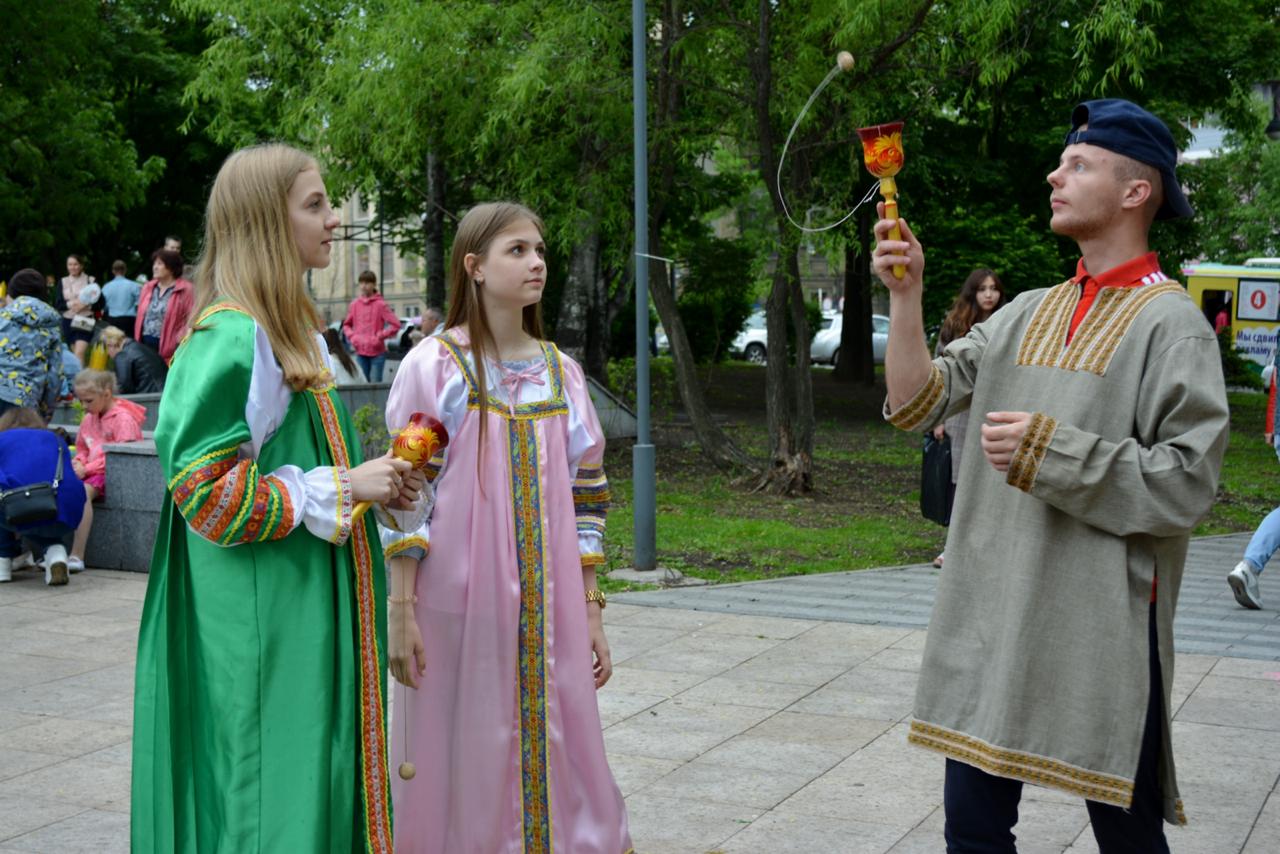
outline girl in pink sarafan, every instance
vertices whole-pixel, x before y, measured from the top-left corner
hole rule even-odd
[[[390,513],[400,530],[382,529],[392,574],[388,618],[389,664],[394,679],[391,757],[402,773],[393,782],[395,850],[407,854],[490,852],[625,854],[632,851],[625,805],[607,762],[595,692],[609,680],[613,668],[602,624],[603,597],[596,584],[609,492],[602,466],[604,440],[581,367],[543,339],[539,304],[547,278],[543,226],[536,214],[515,203],[489,203],[473,208],[460,223],[452,250],[450,311],[444,331],[410,350],[393,381],[387,407],[387,426],[398,430],[418,411],[441,421],[450,439],[426,470],[430,486],[416,510]]]
[[[76,454],[73,460],[73,467],[85,486],[86,498],[83,516],[74,536],[72,552],[67,561],[70,572],[78,572],[84,569],[85,550],[92,525],[92,502],[105,494],[106,444],[133,442],[143,439],[141,427],[146,415],[146,409],[133,401],[115,398],[116,379],[113,373],[86,368],[76,375],[73,385],[74,392],[85,411],[76,439]]]

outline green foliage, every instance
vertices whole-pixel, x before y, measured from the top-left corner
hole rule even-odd
[[[1228,327],[1218,334],[1218,344],[1226,385],[1230,387],[1259,390],[1263,388],[1259,367],[1255,362],[1244,357],[1235,348],[1231,329]]]
[[[752,257],[741,241],[709,239],[699,243],[689,251],[689,269],[681,284],[677,307],[689,337],[695,360],[701,363],[721,361],[728,355],[728,348],[744,324],[752,309],[751,281]]]
[[[655,411],[669,413],[674,411],[679,401],[679,393],[677,385],[674,364],[670,357],[654,357],[649,360],[650,380],[650,403]],[[613,358],[608,364],[608,388],[633,410],[636,405],[636,361],[634,357]]]
[[[1280,257],[1280,144],[1268,141],[1259,130],[1257,134],[1240,140],[1236,148],[1219,156],[1182,167],[1182,175],[1197,213],[1190,236],[1191,254],[1219,263],[1238,264],[1250,257]]]
[[[359,408],[352,414],[353,424],[361,438],[363,453],[366,460],[375,458],[385,454],[391,444],[391,437],[386,429],[382,411],[372,404],[366,404]]]
[[[165,162],[157,156],[140,159],[135,142],[126,136],[113,104],[120,69],[115,69],[100,43],[112,36],[110,25],[115,4],[83,0],[64,0],[56,3],[3,2],[0,9],[6,28],[6,60],[0,64],[0,127],[4,128],[5,157],[0,157],[0,265],[6,270],[33,264],[62,272],[61,260],[71,251],[82,252],[97,229],[113,227],[126,209],[142,201],[144,190],[159,177]]]

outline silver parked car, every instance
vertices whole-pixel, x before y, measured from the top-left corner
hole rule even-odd
[[[811,345],[811,361],[835,365],[839,353],[842,329],[842,314],[835,314],[831,323],[816,334]],[[875,313],[872,317],[872,346],[874,362],[881,365],[884,361],[889,325],[889,318]]]

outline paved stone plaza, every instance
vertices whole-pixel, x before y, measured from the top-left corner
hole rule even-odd
[[[599,697],[611,762],[628,803],[636,847],[640,854],[941,852],[941,758],[906,745],[904,719],[909,716],[936,572],[929,566],[618,596],[604,612],[618,669]],[[127,852],[133,657],[146,576],[90,569],[62,589],[45,588],[38,573],[23,570],[0,589],[0,852]],[[1280,851],[1280,633],[1277,611],[1249,613],[1235,607],[1223,578],[1248,539],[1237,535],[1194,542],[1176,630],[1178,657],[1174,694],[1176,752],[1190,826],[1168,829],[1174,853]],[[1095,851],[1082,802],[1054,792],[1027,787],[1018,834],[1023,854]],[[1280,604],[1280,581],[1270,587],[1264,575],[1263,595]]]

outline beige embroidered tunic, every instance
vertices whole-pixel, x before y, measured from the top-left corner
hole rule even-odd
[[[936,602],[932,615],[909,740],[997,775],[1064,790],[1092,800],[1128,807],[1132,800],[1149,694],[1148,626],[1153,577],[1159,577],[1156,605],[1166,721],[1160,773],[1166,820],[1186,823],[1176,784],[1168,718],[1173,669],[1172,622],[1191,528],[1211,507],[1228,433],[1228,412],[1217,345],[1212,330],[1181,287],[1174,282],[1101,290],[1068,346],[1067,332],[1080,287],[1071,282],[1022,294],[935,359],[929,380],[910,402],[886,417],[899,428],[919,432],[968,407],[976,420],[991,411],[1035,412],[1006,475],[994,470],[981,452],[979,422],[969,431]]]

